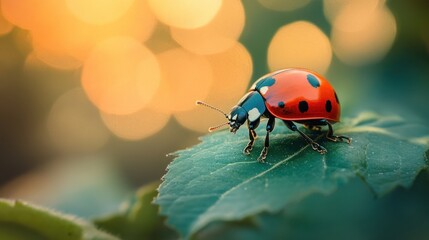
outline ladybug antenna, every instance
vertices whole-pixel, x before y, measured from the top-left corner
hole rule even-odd
[[[221,113],[227,118],[228,118],[228,115],[226,113],[219,109],[204,102],[200,101],[196,101],[197,106],[198,105],[202,105],[206,107],[208,107]]]
[[[211,127],[207,130],[210,132],[212,132],[221,127],[230,124],[227,122],[213,127]]]

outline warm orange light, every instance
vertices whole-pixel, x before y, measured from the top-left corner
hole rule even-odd
[[[367,10],[363,9],[360,13],[355,9],[345,6],[335,19],[331,35],[334,52],[341,61],[353,65],[359,65],[371,63],[379,60],[384,57],[392,45],[396,34],[396,25],[395,18],[387,7],[380,7],[373,11],[368,12]],[[361,18],[364,13],[365,18]]]
[[[101,41],[103,41],[107,38],[117,36],[129,36],[141,42],[146,41],[151,35],[157,23],[155,17],[150,10],[147,4],[146,0],[134,0],[133,4],[125,14],[116,21],[100,26],[96,26],[85,24],[81,27],[78,27],[68,34],[78,35],[63,41],[70,41],[69,46],[69,53],[79,59],[84,60],[88,55],[88,54],[95,45]]]
[[[39,59],[44,63],[52,67],[60,69],[74,69],[78,68],[82,65],[81,61],[78,60],[64,52],[50,49],[47,49],[39,45],[34,41],[33,44],[33,49],[35,56]]]
[[[52,144],[62,151],[73,152],[88,152],[100,149],[107,141],[109,137],[109,133],[102,123],[99,115],[97,109],[93,107],[86,97],[81,88],[68,91],[58,99],[53,106],[49,114],[47,123],[48,129],[52,142]]]
[[[211,21],[215,16],[218,12],[222,4],[222,0],[179,0],[181,1],[173,0],[148,0],[149,5],[159,20],[167,25],[176,27],[181,28],[191,29],[201,27],[205,25]]]
[[[281,27],[276,33],[270,43],[268,50],[268,63],[269,67],[272,71],[290,67],[301,67],[310,69],[322,73],[326,72],[330,64],[332,57],[332,49],[328,38],[319,28],[310,22],[303,21],[299,21]]]
[[[360,16],[361,20],[365,20],[365,16],[370,13],[376,10],[380,6],[384,5],[385,0],[324,0],[323,5],[324,13],[329,22],[333,23],[336,18],[343,9],[346,8],[354,9],[354,12],[350,12],[351,15],[358,14],[364,14]]]
[[[82,73],[82,85],[93,103],[104,112],[114,114],[129,114],[137,111],[142,108],[151,101],[158,88],[160,80],[160,71],[158,62],[155,57],[147,48],[137,41],[131,38],[125,37],[117,37],[108,39],[97,46],[85,62]]]
[[[13,25],[4,18],[2,11],[2,7],[0,4],[0,36],[8,33],[13,29]]]
[[[108,128],[112,132],[117,136],[123,139],[130,140],[139,140],[153,135],[162,129],[168,122],[170,118],[170,114],[161,113],[152,109],[144,108],[135,113],[128,115],[116,115],[108,114],[101,112],[100,113],[104,123]]]
[[[272,10],[279,11],[292,11],[303,7],[307,5],[310,1],[311,0],[258,0],[259,3],[265,7]]]
[[[65,0],[71,12],[79,19],[83,21],[91,24],[100,25],[112,22],[120,18],[133,4],[134,0]]]
[[[11,23],[25,29],[29,29],[35,21],[36,14],[35,10],[38,3],[38,1],[30,0],[22,0],[18,1],[14,0],[0,0],[2,14],[7,20]]]
[[[234,45],[239,37],[243,29],[245,21],[245,15],[243,6],[240,0],[227,0],[224,1],[218,13],[212,21],[208,24],[196,29],[171,28],[172,37],[182,46],[189,51],[199,54],[212,54],[224,51]]]
[[[156,24],[156,19],[149,9],[146,0],[133,0],[131,5],[117,20],[101,25],[94,25],[80,20],[71,13],[65,1],[51,0],[39,0],[36,5],[30,1],[28,5],[30,9],[17,3],[7,0],[2,4],[7,6],[8,12],[15,24],[29,29],[33,40],[36,44],[42,48],[57,52],[65,53],[79,60],[84,61],[93,47],[98,43],[110,37],[117,36],[128,36],[143,42],[149,38]],[[28,16],[26,11],[29,11],[28,18],[20,15]],[[27,4],[27,0],[22,0]]]
[[[237,43],[231,48],[225,52],[213,55],[209,55],[208,59],[212,67],[214,76],[214,81],[209,94],[206,98],[205,101],[228,112],[239,100],[247,90],[252,73],[253,68],[251,56],[247,50],[243,45]],[[183,112],[176,113],[175,116],[179,123],[192,130],[202,132],[207,132],[208,127],[210,127],[226,121],[225,117],[217,112],[200,106],[195,106],[191,110]]]
[[[209,91],[213,81],[213,73],[209,62],[205,57],[196,55],[179,48],[178,48],[159,53],[158,58],[161,67],[162,75],[162,79],[160,88],[152,104],[155,108],[167,113],[172,112],[186,111],[194,107],[196,99],[205,99]]]

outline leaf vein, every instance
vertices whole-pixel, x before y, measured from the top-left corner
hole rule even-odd
[[[213,204],[205,211],[198,217],[196,221],[194,221],[193,228],[195,228],[204,216],[205,214],[209,212],[226,196],[230,193],[234,191],[244,185],[262,176],[276,168],[291,159],[298,155],[302,152],[307,148],[308,148],[309,144],[307,144],[299,150],[293,154],[281,161],[275,164],[270,168],[238,184],[230,189],[219,196],[218,200]]]

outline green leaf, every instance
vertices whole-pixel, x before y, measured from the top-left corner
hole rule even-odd
[[[335,193],[327,196],[316,193],[297,204],[292,204],[284,211],[274,214],[262,213],[244,220],[229,222],[219,222],[210,224],[196,235],[196,239],[212,240],[219,239],[244,239],[248,240],[259,239],[345,239],[426,239],[429,234],[429,222],[427,221],[429,209],[428,203],[429,199],[429,171],[423,171],[410,189],[398,188],[381,198],[375,198],[368,190],[364,183],[358,179],[354,179],[339,188]]]
[[[56,212],[19,201],[15,201],[0,199],[0,239],[16,240],[20,239],[33,240],[45,239],[54,240],[60,239],[65,240],[115,240],[116,238],[98,230],[91,224],[77,219],[73,217],[57,213]]]
[[[353,138],[352,144],[328,142],[321,134],[311,136],[328,149],[328,154],[322,155],[312,150],[298,134],[290,131],[279,122],[271,135],[270,148],[266,165],[256,161],[263,144],[260,140],[255,143],[255,148],[250,156],[244,156],[241,152],[247,143],[247,131],[241,130],[236,136],[224,131],[204,137],[198,146],[178,152],[178,157],[168,166],[168,170],[160,187],[156,203],[160,205],[160,213],[168,217],[167,223],[176,229],[184,238],[188,238],[213,221],[227,221],[243,219],[262,212],[278,212],[287,206],[315,193],[329,194],[335,191],[339,185],[357,177],[363,179],[376,195],[380,196],[399,186],[409,187],[418,173],[429,165],[424,155],[428,147],[428,129],[423,126],[407,122],[396,116],[386,117],[371,113],[363,113],[353,119],[347,119],[341,124],[335,125],[336,134],[348,135]],[[261,126],[258,134],[264,136],[264,130]]]
[[[158,206],[153,204],[152,202],[157,193],[158,182],[144,186],[139,190],[138,190],[135,197],[129,202],[125,203],[119,213],[94,220],[95,225],[108,232],[127,240],[138,240],[149,239],[153,240],[158,239],[176,239],[177,235],[170,229],[165,226],[164,222],[165,218],[158,215]]]

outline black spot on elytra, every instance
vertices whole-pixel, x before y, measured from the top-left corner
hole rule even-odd
[[[307,77],[308,82],[315,88],[316,88],[320,87],[320,83],[318,79],[313,75],[312,74],[308,74]]]
[[[301,113],[307,112],[309,107],[308,108],[308,103],[305,101],[300,101],[299,104],[299,109]]]
[[[283,101],[279,101],[281,102],[278,102],[278,107],[283,108],[285,107],[285,103]]]
[[[259,81],[256,85],[256,89],[259,90],[263,87],[269,87],[273,85],[274,85],[275,81],[276,80],[272,77],[270,76],[268,77],[267,77]]]
[[[335,98],[337,103],[339,104],[339,100],[337,95],[335,91],[334,92]]]
[[[327,112],[331,112],[332,108],[332,105],[330,100],[327,100],[325,106],[325,108]]]

